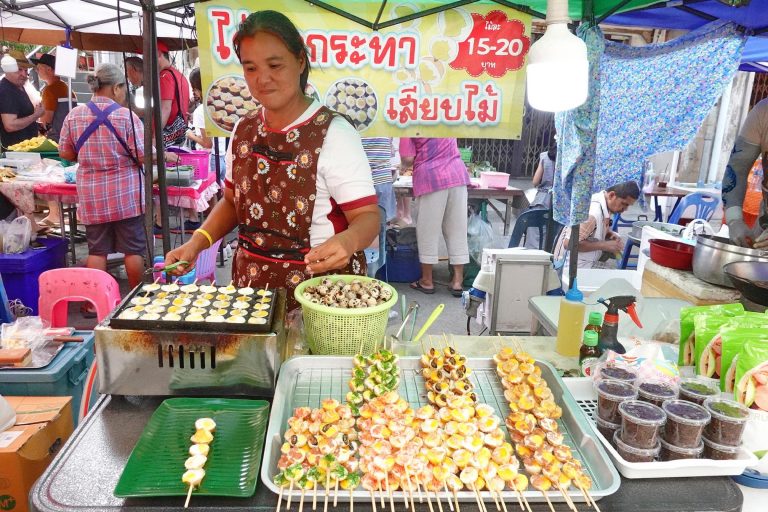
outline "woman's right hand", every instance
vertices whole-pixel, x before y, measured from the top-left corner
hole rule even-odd
[[[167,273],[176,276],[180,276],[186,274],[195,268],[195,264],[198,256],[201,251],[197,246],[194,239],[170,251],[166,254],[165,261],[166,266],[170,265],[179,261],[184,261],[191,262],[187,265],[180,265]]]

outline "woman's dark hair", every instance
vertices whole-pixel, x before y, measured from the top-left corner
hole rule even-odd
[[[550,146],[547,152],[547,155],[550,160],[554,163],[556,159],[557,153],[557,144],[553,142]]]
[[[200,68],[196,68],[191,69],[189,76],[189,82],[192,88],[193,89],[202,91],[202,85],[201,81]]]
[[[259,32],[267,32],[280,39],[297,59],[305,59],[305,68],[300,77],[300,86],[303,93],[307,85],[310,64],[307,50],[302,37],[295,25],[282,13],[270,10],[264,10],[251,13],[240,25],[233,39],[233,43],[236,54],[241,62],[240,49],[242,40],[255,35]]]
[[[640,194],[640,189],[638,185],[635,181],[628,181],[610,187],[606,189],[606,192],[614,192],[616,196],[623,199],[630,197],[634,199],[638,199]]]

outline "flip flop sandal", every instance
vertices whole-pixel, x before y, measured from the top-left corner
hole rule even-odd
[[[419,281],[415,281],[417,282],[410,283],[410,288],[417,290],[425,294],[430,294],[430,295],[435,293],[435,289],[433,288],[426,288],[421,285]]]
[[[463,289],[456,289],[449,287],[448,288],[452,296],[457,297],[461,297],[463,293]]]

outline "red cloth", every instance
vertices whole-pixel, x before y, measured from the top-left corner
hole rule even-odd
[[[178,115],[179,109],[179,102],[181,106],[181,114],[186,121],[188,117],[189,93],[190,87],[188,82],[184,75],[174,68],[170,67],[160,72],[160,100],[171,100],[171,109],[167,124],[172,123]],[[175,87],[178,86],[179,100],[178,102],[176,99]],[[174,83],[174,76],[176,80]]]

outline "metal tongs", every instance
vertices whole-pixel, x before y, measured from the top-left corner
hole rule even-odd
[[[169,265],[162,267],[151,267],[145,270],[144,274],[147,275],[152,274],[156,272],[158,273],[171,271],[175,270],[178,266],[182,265],[187,266],[190,262],[182,260]]]

